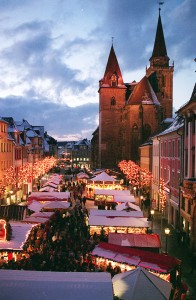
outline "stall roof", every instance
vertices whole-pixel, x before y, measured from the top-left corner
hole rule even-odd
[[[14,222],[10,221],[10,224],[12,228],[12,234],[13,238],[9,241],[6,241],[0,240],[0,249],[15,250],[21,250],[24,242],[25,242],[28,235],[33,226],[32,224],[25,224],[21,222]]]
[[[114,202],[118,202],[123,203],[123,202],[127,203],[130,202],[135,203],[136,201],[135,197],[132,195],[127,196],[123,195],[114,195]]]
[[[47,187],[58,188],[58,183],[48,182],[46,182],[42,187],[42,188]]]
[[[43,205],[42,208],[44,209],[48,209],[46,208],[51,209],[58,209],[60,208],[65,209],[69,208],[70,204],[69,202],[58,201],[54,200],[56,201],[49,202]]]
[[[100,216],[90,215],[89,218],[89,225],[92,226],[104,226],[111,227],[109,226],[118,227],[132,227],[136,228],[143,227],[148,228],[149,226],[147,219],[147,218],[126,217],[105,216]]]
[[[123,246],[135,247],[152,248],[159,248],[161,247],[161,243],[160,238],[158,234],[136,234],[128,233],[130,234],[113,233],[109,233],[108,237],[108,241],[111,245],[112,244]]]
[[[52,217],[54,214],[54,212],[36,212],[30,215],[32,216],[29,217],[35,217],[48,218]]]
[[[128,211],[112,210],[104,210],[94,209],[90,209],[90,215],[95,216],[106,216],[123,217],[142,217],[144,216],[143,211],[130,211],[126,212]]]
[[[50,272],[15,270],[0,270],[0,280],[1,300],[13,299],[20,300],[35,300],[33,299],[41,300],[45,299],[50,300],[58,299],[73,300],[98,300],[102,299],[107,300],[113,300],[113,292],[111,276],[109,273],[99,272],[101,273],[89,272]]]
[[[114,276],[112,280],[113,284],[114,294],[120,298],[125,300],[136,299],[166,300],[170,299],[171,290],[172,288],[172,284],[147,271],[143,268],[139,267],[134,270],[121,273]]]
[[[117,181],[116,179],[111,176],[110,176],[105,172],[103,172],[94,177],[89,179],[90,180],[94,182],[98,181],[109,182],[113,182]]]
[[[142,211],[141,210],[139,206],[129,202],[124,203],[126,202],[122,203],[121,203],[117,205],[116,205],[115,209],[118,210],[122,210],[120,211],[125,210],[131,209],[130,210]]]
[[[49,218],[43,217],[32,217],[34,216],[30,217],[32,216],[28,217],[22,220],[23,223],[27,223],[38,224],[43,224],[49,221]]]
[[[70,192],[33,192],[29,195],[28,199],[28,203],[30,203],[34,200],[39,201],[47,201],[64,200],[68,200],[68,199],[70,196]]]
[[[57,189],[49,186],[45,186],[42,188],[40,188],[39,192],[50,192],[59,191]]]
[[[92,252],[92,255],[107,258],[122,263],[126,263],[130,265],[140,266],[149,269],[162,273],[169,273],[173,269],[180,265],[181,261],[176,258],[163,254],[153,253],[146,251],[135,249],[128,247],[115,245],[103,242],[101,242],[96,246]]]
[[[122,190],[106,189],[95,189],[94,192],[95,195],[108,195],[115,196],[113,195],[118,196],[116,195],[123,196],[130,196],[130,191],[128,190]]]
[[[84,173],[85,172],[81,172],[77,174],[77,178],[80,179],[84,179],[85,177],[85,179],[89,178],[88,174]]]
[[[34,200],[28,205],[28,209],[32,210],[30,211],[39,212],[42,208],[42,204],[39,202]]]

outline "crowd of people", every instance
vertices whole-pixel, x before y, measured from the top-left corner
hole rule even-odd
[[[88,212],[84,204],[80,205],[75,205],[68,210],[57,210],[51,219],[47,222],[33,227],[23,247],[23,251],[18,253],[16,261],[13,259],[0,263],[0,268],[9,269],[18,269],[42,271],[52,271],[75,272],[101,272],[105,271],[110,272],[112,276],[122,271],[118,268],[112,268],[112,266],[108,266],[98,265],[96,262],[96,258],[92,257],[90,253],[93,249],[100,241],[101,237],[96,235],[90,236],[89,229],[87,224]]]

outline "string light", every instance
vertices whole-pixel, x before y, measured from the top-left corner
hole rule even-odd
[[[118,165],[120,169],[125,175],[126,177],[129,181],[131,185],[136,187],[139,188],[147,188],[151,186],[151,184],[153,177],[151,172],[141,168],[131,160],[127,161],[123,160]]]

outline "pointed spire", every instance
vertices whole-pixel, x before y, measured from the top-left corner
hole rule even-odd
[[[196,102],[196,82],[191,96],[189,103],[190,102]]]
[[[124,85],[124,84],[121,72],[116,55],[114,50],[113,43],[112,44],[106,68],[104,76],[102,80],[102,84],[106,84],[111,85],[111,79],[114,74],[117,78],[117,86],[120,85]]]
[[[159,14],[157,28],[156,35],[155,39],[153,52],[151,57],[150,60],[150,61],[156,58],[166,58],[168,63],[169,59],[167,55],[167,51],[165,41],[163,30],[161,18],[160,12],[160,8],[159,10]]]

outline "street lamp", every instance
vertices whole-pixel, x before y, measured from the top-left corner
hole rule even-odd
[[[153,233],[153,221],[155,212],[154,209],[151,209],[150,213],[151,217],[151,223],[152,221],[151,226],[151,230]]]
[[[165,247],[165,251],[166,255],[167,253],[168,248],[167,250],[168,247],[168,237],[170,233],[170,229],[169,228],[165,228],[166,244]]]
[[[136,189],[137,189],[135,185],[133,189],[134,191],[134,196],[136,196]]]
[[[140,206],[143,210],[143,195],[141,195],[140,198]]]

